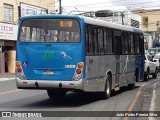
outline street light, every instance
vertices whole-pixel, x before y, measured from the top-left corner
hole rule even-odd
[[[59,0],[59,14],[62,14],[62,9],[61,0]]]

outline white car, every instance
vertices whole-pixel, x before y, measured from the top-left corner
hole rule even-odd
[[[144,73],[144,80],[147,81],[148,81],[149,77],[149,75],[152,75],[153,78],[157,78],[157,68],[156,64],[153,60],[151,55],[146,54],[145,56],[145,60]]]
[[[160,71],[160,54],[156,54],[153,59],[153,60],[156,64],[157,66],[157,70]]]

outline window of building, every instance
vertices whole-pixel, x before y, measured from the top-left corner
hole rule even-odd
[[[13,22],[13,5],[5,4],[4,5],[4,21],[9,22]]]

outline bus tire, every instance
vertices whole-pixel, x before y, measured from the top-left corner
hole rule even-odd
[[[111,94],[111,79],[110,75],[107,75],[107,77],[105,87],[104,92],[102,92],[102,97],[105,99],[109,99],[109,98]]]
[[[47,91],[49,98],[60,99],[64,100],[62,99],[65,98],[66,94],[66,91],[58,90],[47,90]]]
[[[128,84],[128,89],[131,90],[135,88],[135,83],[130,83],[132,84]]]

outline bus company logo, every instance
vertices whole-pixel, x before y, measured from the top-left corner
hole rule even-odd
[[[42,57],[42,59],[51,60],[55,59],[54,58],[54,52],[45,52]]]
[[[69,56],[68,56],[66,52],[62,51],[60,54],[65,58],[68,59],[73,59]]]
[[[2,112],[2,117],[12,117],[12,116],[11,112]]]

